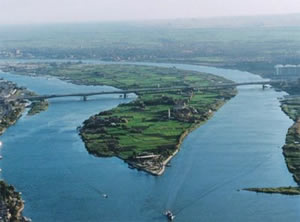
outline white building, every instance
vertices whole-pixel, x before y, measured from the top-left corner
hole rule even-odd
[[[276,75],[282,75],[295,76],[299,75],[300,77],[300,65],[276,65],[275,67],[276,71]]]

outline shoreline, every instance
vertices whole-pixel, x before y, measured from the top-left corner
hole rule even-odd
[[[25,205],[23,199],[22,201],[21,193],[16,191],[16,190],[13,185],[9,185],[2,180],[0,182],[1,191],[0,196],[0,205],[1,209],[0,216],[1,219],[4,219],[4,221],[25,222],[27,222],[32,221],[24,216],[23,217],[23,212]]]
[[[249,188],[243,189],[241,190],[252,192],[268,194],[277,194],[286,195],[295,196],[300,195],[300,187],[279,187],[277,188]]]
[[[17,115],[16,119],[13,119],[15,120],[9,122],[8,124],[10,124],[6,127],[2,128],[0,132],[0,136],[4,134],[7,129],[15,124],[16,124],[16,122],[20,119],[23,114],[25,110],[25,106]]]

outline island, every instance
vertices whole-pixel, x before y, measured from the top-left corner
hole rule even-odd
[[[290,94],[281,100],[281,107],[284,112],[295,122],[289,129],[287,133],[285,145],[283,147],[283,153],[289,170],[293,175],[295,181],[300,185],[300,80],[293,82],[280,88]]]
[[[107,65],[84,64],[80,62],[72,62],[63,63],[54,62],[50,63],[23,63],[6,65],[2,70],[7,71],[12,71],[19,74],[53,76],[78,84],[93,85],[106,85],[125,90],[152,88],[163,88],[182,87],[182,90],[158,92],[137,92],[137,97],[130,102],[124,103],[113,109],[101,112],[84,121],[79,130],[81,136],[89,153],[101,157],[110,157],[115,156],[127,162],[131,168],[136,168],[154,175],[161,175],[164,171],[167,164],[178,151],[183,140],[190,132],[209,119],[226,101],[235,96],[236,92],[235,88],[198,90],[193,90],[193,88],[204,86],[211,86],[224,83],[231,83],[231,81],[214,75],[192,71],[179,70],[174,67],[167,68],[133,65],[123,65],[119,64]]]
[[[48,101],[43,99],[44,100],[35,101],[30,104],[29,107],[30,108],[28,112],[28,115],[31,116],[35,115],[43,111],[46,111],[48,109],[49,103]]]

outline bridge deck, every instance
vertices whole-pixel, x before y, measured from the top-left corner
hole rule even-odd
[[[109,91],[91,92],[83,93],[61,94],[42,95],[38,96],[26,96],[15,98],[15,100],[38,100],[54,98],[65,97],[85,97],[97,95],[114,94],[122,94],[126,95],[127,94],[134,93],[139,94],[137,93],[158,92],[167,92],[183,90],[205,90],[223,88],[228,88],[247,85],[266,85],[274,83],[281,83],[284,81],[258,81],[256,82],[232,83],[233,84],[222,84],[209,86],[195,87],[187,87],[183,86],[179,87],[157,88],[143,88],[137,89],[123,90]]]

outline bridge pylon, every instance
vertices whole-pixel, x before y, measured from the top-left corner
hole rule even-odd
[[[87,101],[87,96],[83,96],[82,99],[83,97],[83,101]]]

